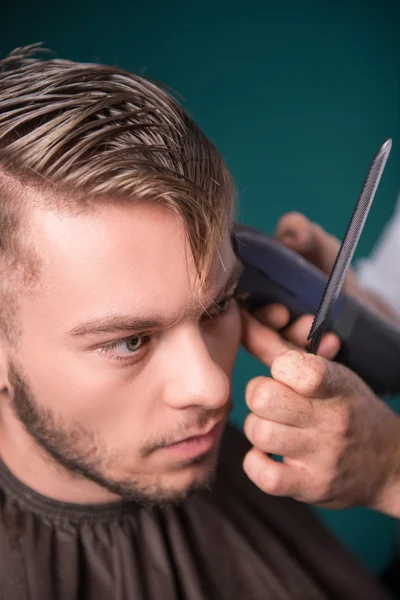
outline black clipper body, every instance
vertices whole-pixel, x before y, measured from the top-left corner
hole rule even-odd
[[[251,310],[270,303],[280,303],[288,308],[292,321],[305,314],[316,315],[328,278],[320,270],[273,238],[257,230],[242,224],[236,224],[234,231],[234,241],[236,252],[245,267],[237,288],[237,297]],[[341,292],[332,308],[328,329],[337,334],[341,341],[341,350],[336,360],[344,364],[355,372],[380,396],[393,396],[400,393],[400,327],[376,313],[368,307],[345,293]]]

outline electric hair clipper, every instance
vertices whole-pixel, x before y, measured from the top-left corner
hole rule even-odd
[[[237,298],[251,311],[266,304],[277,303],[287,306],[292,321],[305,314],[316,315],[310,335],[310,351],[316,353],[323,334],[327,329],[333,332],[341,339],[341,349],[336,359],[355,372],[380,396],[393,396],[400,393],[400,326],[378,314],[364,304],[342,291],[343,282],[377,188],[391,148],[391,140],[387,140],[381,148],[373,161],[330,276],[323,274],[319,269],[272,237],[243,224],[236,224],[233,237],[236,252],[245,267],[237,288]]]
[[[279,303],[287,306],[292,321],[305,314],[316,315],[327,283],[328,277],[313,265],[275,239],[257,230],[242,224],[236,224],[234,232],[237,253],[245,268],[241,276],[237,289],[237,296],[250,311],[262,306],[273,303]],[[400,393],[400,328],[394,323],[380,316],[368,307],[342,291],[333,305],[328,324],[327,329],[337,334],[341,341],[341,350],[336,359],[357,373],[374,391],[378,395],[395,395]]]

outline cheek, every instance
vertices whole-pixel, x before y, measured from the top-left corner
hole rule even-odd
[[[85,361],[64,361],[56,365],[48,363],[48,376],[35,370],[27,374],[32,392],[38,405],[48,408],[57,416],[67,429],[77,423],[87,431],[93,433],[98,441],[105,445],[110,451],[123,452],[132,458],[147,441],[149,437],[156,434],[161,412],[157,391],[158,380],[153,375],[151,379],[146,371],[136,378],[122,369],[105,366],[100,358],[96,366]]]
[[[26,355],[21,367],[38,405],[48,408],[66,422],[75,422],[90,430],[107,433],[107,431],[121,433],[126,427],[132,435],[136,430],[145,427],[146,416],[145,411],[152,410],[151,398],[156,396],[148,380],[146,386],[142,379],[148,379],[145,375],[133,377],[132,372],[107,364],[106,360],[98,356],[83,356],[65,352],[60,353],[48,352],[42,347],[40,363]],[[30,366],[24,370],[24,365]]]
[[[204,338],[211,356],[216,363],[220,365],[224,372],[230,375],[232,373],[241,338],[241,321],[238,307],[235,302],[231,309],[224,317],[219,319],[204,334]]]

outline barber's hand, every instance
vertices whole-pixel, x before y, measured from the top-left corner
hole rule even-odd
[[[244,459],[244,470],[252,481],[267,494],[289,496],[301,501],[325,507],[336,508],[363,505],[400,517],[400,417],[392,411],[351,371],[340,365],[296,349],[288,349],[288,343],[276,332],[266,327],[243,310],[243,343],[247,350],[271,369],[272,378],[258,377],[249,382],[246,392],[246,401],[251,411],[246,420],[244,430],[253,447]],[[283,463],[275,462],[268,454],[283,455]]]
[[[311,222],[304,215],[297,213],[288,213],[280,219],[276,229],[276,237],[289,248],[297,252],[326,274],[330,273],[337,255],[340,245],[339,241],[333,236],[324,231],[319,225]],[[360,286],[354,271],[350,268],[344,284],[345,291],[365,303],[378,312],[389,318],[397,319],[388,306],[380,299]],[[300,318],[284,332],[285,338],[301,347],[305,347],[307,343],[307,338],[312,324],[313,316],[309,315]],[[280,305],[271,305],[263,309],[258,315],[262,322],[276,329],[284,328],[289,320],[289,314],[287,309]],[[320,354],[332,359],[339,350],[339,339],[331,337],[325,348],[321,346]]]

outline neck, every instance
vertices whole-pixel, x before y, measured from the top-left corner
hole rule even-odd
[[[12,474],[24,484],[36,492],[54,500],[78,504],[100,504],[120,501],[120,497],[112,494],[95,483],[81,476],[69,471],[54,460],[45,450],[41,448],[15,416],[7,400],[0,399],[0,448],[0,457]]]

